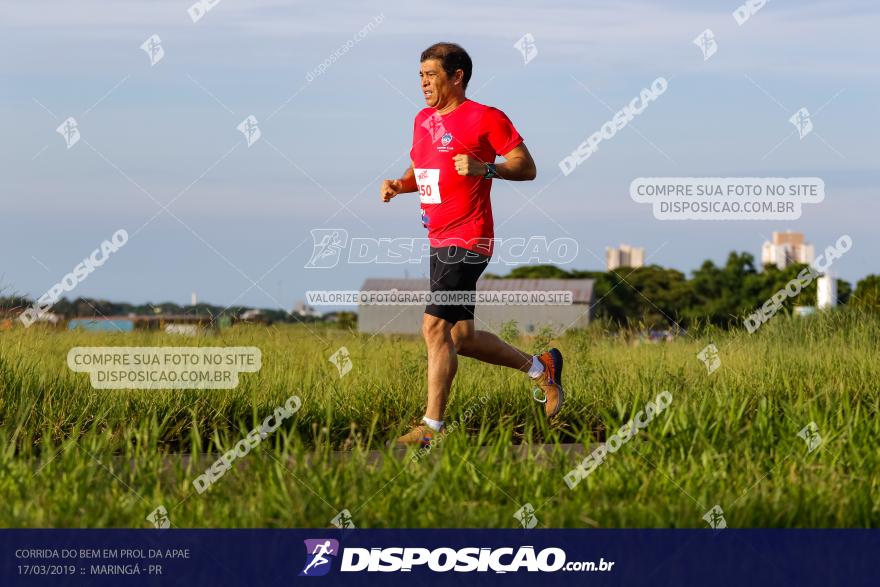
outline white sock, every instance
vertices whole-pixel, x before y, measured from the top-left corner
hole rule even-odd
[[[536,356],[532,356],[532,365],[528,372],[529,377],[533,378],[538,378],[544,371],[544,366],[539,360]]]
[[[443,420],[435,420],[431,419],[426,416],[424,416],[422,420],[426,424],[433,430],[439,432],[443,426],[444,422]]]

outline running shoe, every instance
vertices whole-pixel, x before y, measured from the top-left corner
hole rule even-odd
[[[407,433],[399,437],[392,446],[397,448],[409,446],[417,445],[423,448],[427,448],[445,431],[442,427],[440,431],[435,431],[425,424],[420,424],[415,426]]]
[[[544,410],[547,417],[552,418],[558,414],[564,403],[564,390],[562,386],[562,380],[563,358],[561,352],[555,347],[538,356],[538,360],[543,364],[544,370],[540,376],[534,380],[537,388],[533,390],[533,398],[537,401],[544,404]],[[539,393],[543,393],[543,399],[539,398]]]

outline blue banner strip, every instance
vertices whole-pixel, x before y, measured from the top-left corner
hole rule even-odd
[[[880,552],[880,530],[844,530],[732,529],[717,530],[578,530],[556,529],[509,530],[469,529],[384,530],[292,529],[143,530],[121,529],[0,529],[1,585],[209,585],[213,587],[228,585],[431,585],[435,584],[524,585],[710,585],[714,587],[729,585],[878,585],[877,557]]]

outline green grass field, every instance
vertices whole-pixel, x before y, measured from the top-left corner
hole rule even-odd
[[[631,336],[603,333],[601,328],[569,333],[551,342],[565,353],[566,407],[551,427],[542,420],[525,375],[461,358],[446,422],[469,416],[430,457],[414,462],[382,447],[424,412],[426,351],[420,339],[377,337],[321,328],[320,340],[303,327],[237,327],[197,339],[150,333],[106,334],[17,329],[0,333],[0,511],[0,525],[15,527],[151,527],[144,518],[161,503],[175,527],[327,527],[339,510],[348,509],[358,527],[520,527],[513,515],[524,503],[533,504],[539,527],[707,527],[701,516],[718,503],[730,527],[880,527],[880,417],[880,319],[839,311],[802,320],[778,316],[752,336],[745,332],[697,331],[667,344],[635,344]],[[235,390],[171,391],[94,390],[85,374],[70,372],[65,359],[71,346],[258,346],[262,352],[262,370],[244,375]],[[596,443],[628,421],[663,389],[674,396],[671,406],[572,491],[562,477],[580,459],[560,452],[543,459],[519,458],[512,444]],[[191,484],[210,462],[188,456],[227,451],[293,393],[302,397],[302,408],[202,495]],[[327,358],[343,344],[349,349],[354,368],[342,379]],[[696,355],[710,341],[718,346],[722,366],[711,375]],[[810,454],[798,431],[815,421],[823,443]],[[522,338],[517,344],[530,351],[548,341]]]

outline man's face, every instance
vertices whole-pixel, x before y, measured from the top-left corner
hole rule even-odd
[[[427,106],[434,108],[438,108],[448,103],[454,91],[454,87],[453,82],[446,73],[442,66],[441,61],[436,59],[429,59],[422,62],[420,68],[420,73],[421,85],[423,93]]]

